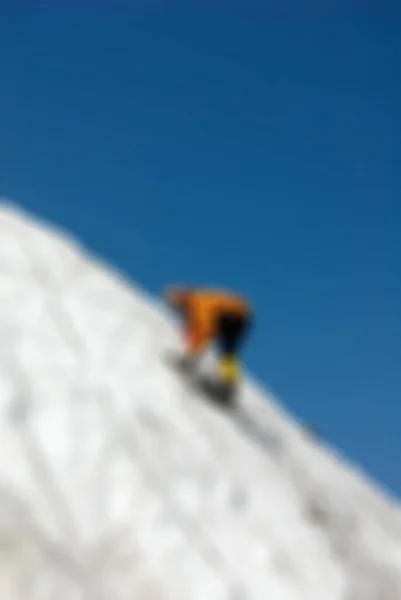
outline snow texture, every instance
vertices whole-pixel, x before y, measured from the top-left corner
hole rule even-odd
[[[268,393],[247,377],[238,411],[232,418],[194,392],[166,363],[166,353],[179,347],[179,330],[166,308],[94,258],[71,238],[4,201],[0,215],[0,597],[9,600],[401,600],[401,514],[399,504],[373,482],[313,437]]]

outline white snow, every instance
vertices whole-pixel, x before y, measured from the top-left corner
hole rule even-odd
[[[5,600],[357,600],[401,600],[401,512],[398,503],[333,451],[318,445],[269,393],[248,378],[238,416],[233,420],[195,394],[166,364],[166,352],[179,346],[179,333],[166,308],[91,256],[71,238],[5,202],[0,209],[0,597]]]

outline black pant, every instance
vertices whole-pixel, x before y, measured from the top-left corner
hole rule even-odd
[[[231,312],[225,312],[218,315],[216,342],[222,354],[229,355],[233,355],[237,353],[245,337],[248,333],[251,325],[252,319],[251,315],[247,314],[242,315]]]

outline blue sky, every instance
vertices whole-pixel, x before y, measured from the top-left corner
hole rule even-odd
[[[249,2],[246,13],[237,2],[229,11],[223,4],[181,9],[178,5],[129,8],[126,2],[87,4],[67,8],[32,8],[31,3],[15,2],[0,8],[1,70],[1,194],[75,232],[92,248],[156,294],[170,280],[229,286],[249,295],[256,305],[258,325],[245,351],[246,363],[259,379],[268,384],[295,414],[318,427],[325,437],[386,485],[401,494],[399,459],[401,452],[401,241],[400,237],[401,137],[401,22],[392,6],[375,13],[374,3],[366,3],[364,12],[329,3],[318,12],[310,1],[304,11],[269,11]]]

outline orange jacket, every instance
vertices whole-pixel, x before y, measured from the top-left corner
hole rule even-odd
[[[233,293],[217,290],[192,289],[188,290],[181,288],[168,289],[166,295],[168,302],[184,316],[186,325],[184,334],[188,351],[199,352],[203,350],[216,334],[217,319],[224,311],[246,316],[250,311],[249,303],[243,298]]]

